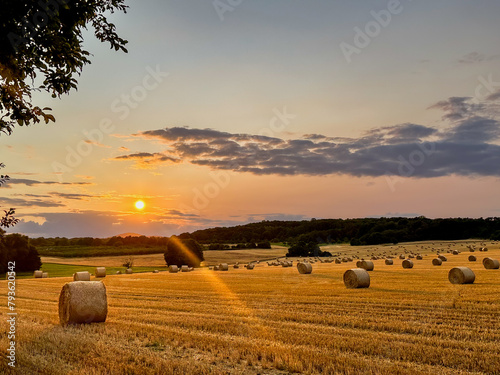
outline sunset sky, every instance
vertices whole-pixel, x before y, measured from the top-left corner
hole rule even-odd
[[[500,77],[500,2],[496,0],[307,1],[257,0],[230,1],[128,0],[129,13],[112,15],[120,36],[128,40],[128,54],[113,51],[93,37],[91,29],[86,35],[86,48],[94,55],[79,80],[78,90],[58,101],[45,92],[35,95],[33,104],[51,107],[57,123],[16,128],[11,136],[0,135],[1,159],[12,182],[0,188],[0,207],[14,207],[21,222],[11,230],[32,236],[105,237],[127,232],[166,236],[208,227],[237,225],[253,221],[392,216],[461,217],[500,217],[500,126],[499,121]],[[137,199],[146,203],[142,211],[134,207]]]

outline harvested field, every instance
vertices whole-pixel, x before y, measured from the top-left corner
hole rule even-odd
[[[44,374],[259,374],[319,373],[388,374],[495,374],[500,368],[500,321],[497,316],[500,309],[500,270],[485,270],[480,262],[468,263],[468,252],[451,257],[441,268],[432,266],[430,256],[416,263],[410,273],[401,268],[401,260],[394,259],[395,266],[387,266],[383,259],[375,260],[375,270],[370,273],[371,283],[368,289],[346,289],[343,283],[343,273],[356,263],[315,263],[313,274],[300,276],[295,268],[272,267],[259,263],[251,273],[242,268],[220,273],[198,268],[192,272],[171,274],[167,272],[124,275],[108,275],[103,281],[107,288],[108,312],[106,323],[64,328],[59,325],[57,304],[61,287],[72,278],[22,279],[17,281],[18,333],[17,374],[35,373]],[[449,282],[448,273],[451,268],[465,265],[476,274],[475,284],[455,285]],[[500,258],[500,249],[489,247],[488,257]],[[6,281],[0,281],[0,298],[6,300]],[[4,339],[0,349],[3,354],[6,349]],[[6,313],[5,303],[0,311]]]

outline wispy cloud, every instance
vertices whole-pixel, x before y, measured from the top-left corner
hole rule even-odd
[[[181,160],[177,158],[160,153],[139,152],[126,155],[118,156],[111,159],[117,161],[132,160],[136,162],[136,167],[142,169],[150,169],[155,167],[156,165],[166,163],[179,163]]]
[[[0,206],[7,207],[5,206],[14,207],[64,207],[65,204],[51,200],[37,198],[33,199],[11,198],[0,198]]]
[[[41,181],[29,179],[21,179],[11,178],[5,185],[22,184],[29,186],[42,185],[65,185],[70,186],[87,185],[91,185],[94,183],[86,182],[68,182],[46,181]]]
[[[472,52],[470,53],[465,55],[458,59],[458,63],[463,64],[475,64],[487,61],[491,61],[498,60],[500,59],[500,55],[489,55],[491,56],[486,55],[476,52]]]

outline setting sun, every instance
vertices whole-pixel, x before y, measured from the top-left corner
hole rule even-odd
[[[141,210],[145,207],[145,203],[141,200],[139,200],[135,202],[135,207],[140,210]]]

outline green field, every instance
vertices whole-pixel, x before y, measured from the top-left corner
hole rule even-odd
[[[150,247],[128,246],[37,246],[37,249],[40,256],[46,256],[70,258],[77,257],[92,257],[113,256],[124,255],[122,256],[133,255],[142,255],[164,253],[165,251],[165,247]]]

